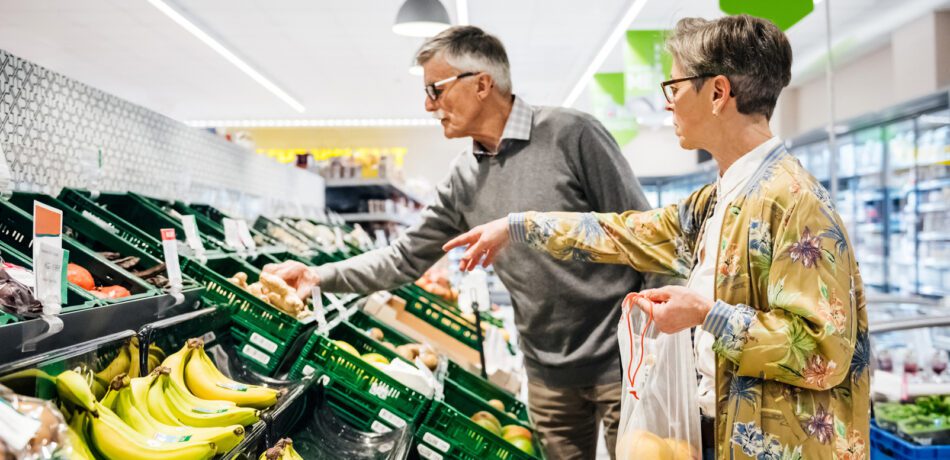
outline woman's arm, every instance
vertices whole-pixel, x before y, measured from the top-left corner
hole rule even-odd
[[[693,246],[711,194],[711,187],[707,186],[694,193],[681,203],[649,211],[629,211],[621,214],[611,213],[567,213],[559,212],[545,213],[533,212],[512,214],[506,219],[500,219],[475,228],[444,245],[445,250],[469,244],[460,266],[461,270],[468,270],[480,264],[489,265],[498,253],[512,241],[525,244],[563,260],[579,260],[600,263],[625,264],[643,272],[651,272],[686,277],[691,269]]]

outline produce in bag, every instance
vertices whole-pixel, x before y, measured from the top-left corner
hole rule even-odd
[[[0,309],[22,318],[33,318],[39,316],[42,311],[42,305],[35,297],[30,287],[18,280],[32,278],[32,273],[25,269],[0,261]]]
[[[651,313],[645,313],[635,305],[637,299],[646,299],[635,292],[624,298],[618,334],[623,369],[624,389],[622,396],[621,417],[615,456],[619,460],[649,459],[660,460],[701,460],[700,418],[697,395],[697,377],[689,329],[672,334],[661,333],[656,327]]]
[[[64,458],[66,452],[71,452],[72,448],[67,439],[67,426],[62,415],[51,402],[20,395],[0,384],[0,459],[34,460],[39,459]]]

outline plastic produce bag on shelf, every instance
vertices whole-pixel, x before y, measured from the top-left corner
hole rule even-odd
[[[24,268],[3,262],[0,254],[0,310],[17,316],[21,318],[34,318],[42,314],[42,305],[35,296],[32,289],[33,274]]]
[[[71,458],[72,449],[67,432],[68,428],[63,416],[52,402],[20,395],[0,384],[0,459],[33,460],[60,458]]]
[[[616,452],[617,460],[651,459],[660,460],[701,460],[701,448],[700,419],[697,390],[697,376],[689,329],[672,334],[661,333],[656,327],[651,315],[644,312],[634,304],[639,294],[633,293],[624,298],[621,318],[618,328],[618,339],[622,360],[624,387],[622,395],[621,416]]]

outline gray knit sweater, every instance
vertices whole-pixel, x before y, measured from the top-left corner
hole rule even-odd
[[[616,212],[648,209],[648,204],[633,173],[610,134],[596,119],[585,113],[562,108],[532,107],[530,140],[504,140],[497,156],[461,154],[454,162],[449,176],[438,186],[436,201],[422,212],[422,220],[388,247],[316,269],[324,291],[368,293],[393,288],[417,279],[444,254],[440,247],[453,237],[473,227],[520,211]],[[641,290],[642,275],[626,266],[559,261],[532,249],[515,245],[500,254],[493,265],[499,277],[510,292],[529,378],[550,387],[578,387],[621,382],[616,334],[622,298],[627,292]]]

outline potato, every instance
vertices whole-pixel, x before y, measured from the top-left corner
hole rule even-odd
[[[437,368],[439,363],[439,359],[437,355],[429,352],[426,352],[421,355],[421,359],[424,365],[428,368],[433,371]]]
[[[385,336],[383,331],[379,328],[375,327],[368,329],[368,335],[377,341],[383,341]]]

